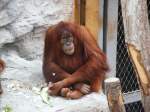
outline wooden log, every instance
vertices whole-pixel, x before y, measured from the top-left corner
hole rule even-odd
[[[145,69],[142,63],[140,62],[142,62],[141,57],[140,51],[139,51],[132,45],[128,44],[128,48],[130,56],[133,61],[133,63],[135,67],[135,69],[138,75],[137,76],[140,81],[140,84],[142,88],[145,95],[149,95],[149,87],[150,85],[149,78]]]
[[[150,34],[150,30],[148,18],[147,1],[145,0],[121,0],[122,10],[124,26],[126,43],[128,43],[128,47],[129,51],[137,72],[137,76],[139,80],[141,86],[143,90],[144,95],[144,108],[145,112],[149,112],[150,108],[150,96],[147,95],[150,95],[150,55],[150,44],[149,46],[150,40],[149,36]]]
[[[110,112],[125,112],[125,109],[122,95],[121,91],[121,87],[119,78],[109,78],[104,81],[105,85],[105,93],[107,97],[108,101],[108,105],[109,105]]]
[[[149,45],[150,40],[149,37],[150,34],[148,16],[146,0],[139,0],[133,1],[125,0],[121,0],[122,10],[124,26],[125,34],[125,39],[127,44],[128,42],[128,49],[134,64],[137,72],[137,76],[139,80],[145,95],[150,95],[149,91],[150,85],[150,74],[148,73],[149,63],[149,58],[150,54]],[[128,7],[131,6],[133,7]],[[134,12],[136,13],[133,13]]]

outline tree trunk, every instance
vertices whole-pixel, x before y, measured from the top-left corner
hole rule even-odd
[[[105,83],[105,93],[107,97],[110,110],[110,112],[125,112],[125,109],[123,100],[121,90],[120,80],[117,78],[109,78],[104,81]]]
[[[139,78],[140,79],[140,83],[142,87],[145,94],[145,95],[149,95],[150,93],[149,89],[150,87],[150,48],[150,37],[149,39],[150,33],[150,28],[148,18],[147,5],[146,0],[121,0],[122,10],[124,24],[125,32],[125,39],[128,44],[129,51],[134,64]],[[150,100],[148,101],[149,98],[147,96],[144,101],[145,106],[145,111],[149,112],[150,108]]]

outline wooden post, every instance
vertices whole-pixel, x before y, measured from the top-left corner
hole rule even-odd
[[[85,14],[86,9],[85,11],[86,6],[85,8],[86,4],[86,0],[80,0],[80,23],[81,25],[85,25],[86,17],[85,19],[86,15],[85,16],[86,12]]]
[[[80,4],[79,0],[74,0],[74,4],[73,13],[73,21],[76,23],[80,24]]]
[[[108,101],[108,105],[109,105],[110,112],[125,112],[125,109],[123,100],[121,90],[120,80],[117,78],[109,78],[104,81],[105,85],[105,93],[107,97]]]
[[[79,24],[85,25],[88,29],[89,27],[89,29],[96,39],[97,40],[98,38],[99,26],[102,26],[100,25],[101,21],[100,23],[99,7],[99,0],[94,0],[96,1],[90,0],[74,0],[74,16],[73,14],[74,18],[73,16],[74,20],[73,18],[74,22],[75,22]]]
[[[86,18],[85,22],[85,26],[90,29],[91,33],[93,34],[96,39],[98,39],[98,35],[100,23],[100,18],[99,11],[100,13],[99,9],[100,11],[99,4],[100,3],[99,0],[86,0],[86,12],[85,13],[86,17],[84,18]]]

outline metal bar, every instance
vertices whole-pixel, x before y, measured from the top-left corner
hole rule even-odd
[[[103,3],[104,1],[103,10],[103,50],[106,54],[107,46],[106,47],[107,44],[107,30],[108,16],[108,0],[104,0]]]

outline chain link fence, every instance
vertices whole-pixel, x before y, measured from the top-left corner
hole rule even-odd
[[[118,20],[117,37],[117,59],[116,72],[116,76],[119,77],[120,81],[121,81],[122,91],[124,93],[126,93],[134,91],[139,90],[139,86],[138,81],[136,75],[136,73],[134,69],[132,61],[129,56],[126,43],[125,42],[125,37],[123,21],[122,13],[121,8],[121,4],[120,0],[118,2]],[[137,101],[139,102],[136,102],[125,104],[126,112],[144,112],[144,111],[141,101]]]

